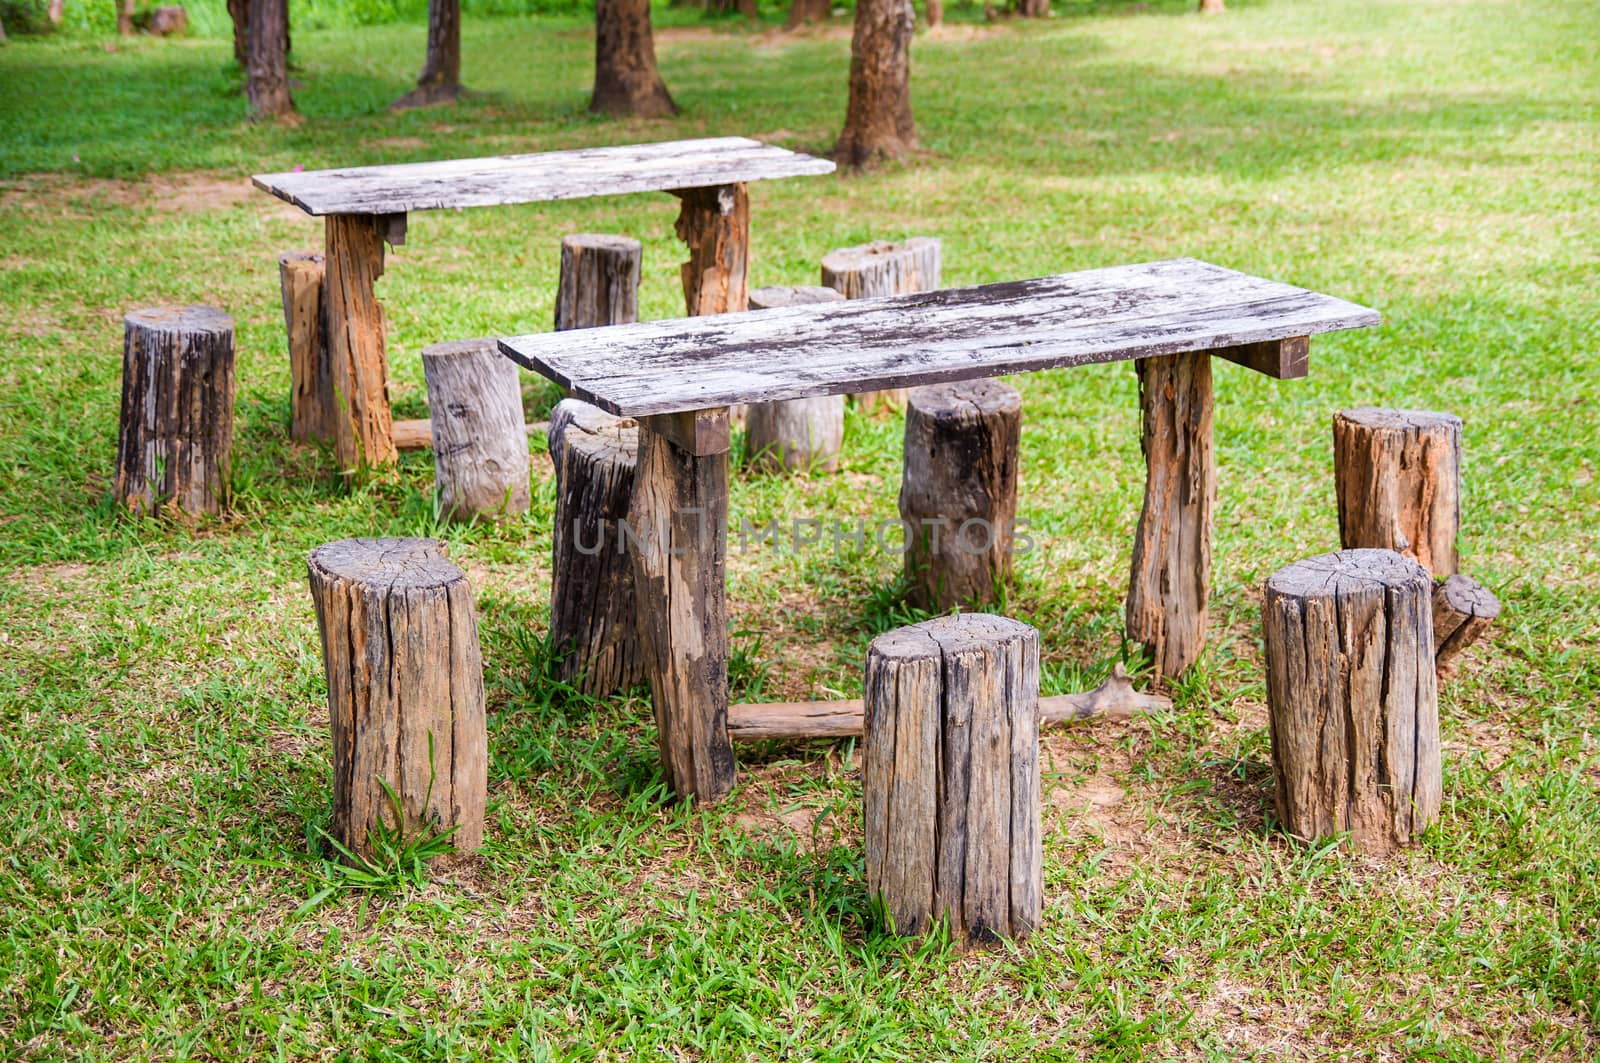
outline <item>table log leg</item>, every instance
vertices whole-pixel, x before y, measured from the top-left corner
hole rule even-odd
[[[639,454],[626,547],[633,561],[640,647],[649,679],[665,780],[678,796],[706,802],[721,800],[734,787],[735,765],[727,725],[728,694],[725,580],[728,424],[726,409],[640,419]]]
[[[683,201],[675,232],[689,247],[689,260],[680,267],[688,316],[745,311],[748,307],[748,258],[750,223],[749,202],[746,184],[738,184],[687,189],[673,192]]]
[[[1204,645],[1211,563],[1211,543],[1216,483],[1212,440],[1213,394],[1209,351],[1138,360],[1142,417],[1142,448],[1147,464],[1146,494],[1134,544],[1127,610],[1128,636],[1145,645],[1161,675],[1178,676],[1197,660]]]
[[[383,271],[386,216],[354,215],[327,215],[326,222],[325,286],[323,299],[336,419],[334,436],[335,455],[343,471],[365,466],[391,465],[398,460],[388,396],[384,314],[375,292],[375,283]]]

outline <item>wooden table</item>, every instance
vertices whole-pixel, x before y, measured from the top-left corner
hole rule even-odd
[[[749,231],[748,182],[834,171],[834,163],[742,138],[730,137],[460,160],[260,175],[253,177],[255,186],[326,220],[325,274],[322,303],[325,354],[333,391],[335,452],[343,468],[392,463],[396,456],[388,397],[383,313],[373,287],[384,267],[384,244],[403,245],[409,212],[513,204],[665,190],[682,200],[676,231],[689,246],[689,260],[681,269],[689,315],[746,310]]]
[[[629,522],[644,544],[633,551],[641,633],[667,779],[678,794],[716,801],[734,785],[734,761],[729,739],[725,586],[729,405],[840,394],[1124,360],[1139,366],[1148,479],[1134,552],[1129,601],[1129,633],[1149,645],[1164,673],[1176,674],[1196,658],[1204,638],[1213,498],[1211,358],[1217,356],[1280,379],[1306,376],[1310,335],[1378,324],[1377,312],[1342,300],[1186,258],[980,287],[502,339],[503,353],[612,413],[640,419],[639,461]]]

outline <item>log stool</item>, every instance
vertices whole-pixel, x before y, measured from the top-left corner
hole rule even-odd
[[[327,681],[334,764],[333,838],[358,858],[372,858],[375,835],[406,838],[456,828],[449,841],[460,852],[477,848],[482,843],[487,783],[487,746],[482,669],[473,599],[464,573],[445,558],[444,544],[434,539],[347,539],[320,546],[309,554],[309,579],[320,628]],[[389,787],[398,799],[399,810],[384,788]]]
[[[956,605],[984,605],[996,602],[1011,574],[1016,509],[1021,400],[1017,389],[996,380],[982,380],[920,387],[910,390],[905,424],[903,473],[899,505],[906,542],[905,571],[910,584],[909,601],[921,608],[942,612]]]
[[[168,504],[191,515],[220,515],[229,503],[235,378],[233,318],[218,308],[194,306],[139,309],[125,315],[125,340],[119,440],[113,497],[133,513],[153,513]]]
[[[1494,594],[1474,580],[1461,575],[1452,575],[1434,586],[1432,600],[1435,666],[1439,678],[1447,678],[1454,674],[1456,658],[1480,638],[1501,612],[1501,605]]]
[[[600,698],[643,681],[645,674],[635,624],[636,605],[633,574],[621,523],[627,518],[632,501],[638,454],[638,430],[633,420],[614,417],[582,401],[566,399],[552,411],[548,439],[557,479],[551,599],[551,641],[562,655],[559,675],[583,692]]]
[[[523,416],[519,373],[514,363],[500,354],[494,339],[468,339],[432,345],[421,353],[429,400],[431,433],[440,506],[447,519],[466,522],[477,519],[493,519],[527,513],[530,506],[530,462]]]
[[[1336,412],[1333,422],[1336,486],[1342,547],[1392,549],[1415,559],[1438,578],[1458,573],[1456,543],[1460,519],[1460,474],[1461,420],[1452,414],[1393,409],[1361,408]]]
[[[639,241],[625,236],[598,234],[571,234],[561,240],[560,268],[554,326],[557,331],[636,322],[638,291],[641,277],[642,247]]]
[[[870,298],[933,291],[941,286],[941,243],[937,238],[913,237],[897,243],[879,241],[834,251],[824,256],[821,263],[821,284],[840,292],[848,299]],[[857,407],[868,415],[882,410],[899,410],[906,405],[906,388],[857,393]]]
[[[746,464],[753,468],[771,471],[811,470],[832,472],[837,470],[844,429],[844,395],[751,404],[746,413]],[[832,288],[813,286],[780,286],[756,289],[750,292],[749,305],[752,310],[840,301],[845,297]]]
[[[1023,937],[1039,923],[1042,906],[1037,632],[1023,623],[985,613],[942,617],[881,635],[871,643],[866,661],[862,774],[867,887],[881,902],[897,933],[915,936],[946,918],[956,941]]]
[[[1439,815],[1442,791],[1430,576],[1420,564],[1389,550],[1355,549],[1321,555],[1283,568],[1266,581],[1263,615],[1271,737],[1278,817],[1289,834],[1305,842],[1348,831],[1357,850],[1378,856],[1410,843]]]

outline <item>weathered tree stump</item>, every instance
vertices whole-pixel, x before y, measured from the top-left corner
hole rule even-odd
[[[519,373],[514,363],[499,353],[495,339],[457,340],[430,346],[421,353],[429,399],[431,436],[441,511],[452,521],[490,520],[527,513],[530,505],[529,454],[523,414]]]
[[[1461,420],[1452,414],[1393,409],[1359,408],[1336,412],[1333,421],[1336,487],[1342,547],[1390,549],[1412,557],[1440,578],[1458,573],[1456,542],[1460,520],[1460,474]]]
[[[746,463],[749,467],[773,471],[811,470],[829,472],[837,470],[844,429],[844,396],[822,396],[813,398],[752,404],[745,413],[746,438]],[[756,289],[749,294],[750,309],[766,309],[843,300],[843,295],[831,288],[815,286],[781,286]]]
[[[680,213],[676,223],[676,233],[688,246],[690,259],[679,267],[688,316],[745,311],[748,307],[748,265],[750,214],[747,187],[741,184],[685,189],[674,193],[681,198]]]
[[[837,290],[848,299],[871,298],[937,290],[941,283],[941,243],[937,238],[913,237],[898,243],[880,241],[833,251],[823,257],[821,265],[822,286]],[[906,402],[906,389],[898,388],[859,393],[855,396],[857,405],[864,413],[902,409]]]
[[[637,611],[632,563],[626,552],[627,534],[623,526],[630,512],[638,458],[638,430],[634,421],[613,416],[579,400],[567,399],[557,405],[551,416],[548,439],[557,479],[551,599],[551,640],[563,655],[559,675],[584,692],[599,698],[641,682],[646,676],[636,628]]]
[[[907,547],[904,558],[910,601],[921,608],[942,612],[956,606],[986,605],[998,601],[1011,574],[1017,500],[1018,462],[1022,402],[1017,390],[995,379],[982,380],[918,387],[910,391],[905,425],[903,470],[899,506]]]
[[[1210,354],[1205,351],[1137,360],[1142,414],[1141,448],[1147,463],[1146,491],[1133,549],[1127,612],[1128,637],[1144,645],[1162,676],[1180,676],[1201,656],[1206,632],[1216,478],[1213,456],[1213,398]]]
[[[323,317],[335,409],[333,440],[335,455],[342,470],[391,465],[397,461],[389,403],[384,312],[374,287],[384,268],[384,242],[389,223],[386,215],[326,215],[326,248]]]
[[[554,326],[557,331],[637,322],[638,318],[638,292],[641,278],[642,246],[638,240],[624,236],[600,234],[571,234],[561,240],[560,269]]]
[[[866,665],[862,782],[865,807],[866,875],[870,892],[880,899],[896,933],[915,935],[946,919],[956,941],[1021,938],[1038,925],[1042,909],[1037,633],[1024,623],[983,613],[938,618],[877,637],[869,648]]]
[[[664,776],[677,796],[715,803],[731,792],[735,779],[735,765],[727,725],[727,617],[725,589],[729,424],[725,408],[646,418],[640,421],[638,463],[629,523],[640,541],[629,543],[637,604],[636,622],[653,704]]]
[[[327,357],[326,328],[322,296],[325,274],[324,256],[320,253],[293,251],[279,255],[280,286],[291,372],[291,438],[297,441],[332,441],[337,417],[330,366]]]
[[[1456,658],[1482,637],[1501,611],[1500,601],[1489,590],[1470,578],[1458,574],[1450,576],[1433,587],[1432,600],[1435,663],[1437,675],[1442,679],[1454,674]]]
[[[1346,831],[1361,852],[1381,855],[1412,842],[1439,814],[1442,791],[1430,576],[1417,562],[1386,550],[1356,549],[1321,555],[1283,568],[1267,580],[1263,610],[1269,711],[1278,816],[1287,832],[1305,843]]]
[[[137,513],[153,513],[168,503],[189,514],[221,515],[229,504],[235,377],[233,319],[221,310],[205,306],[140,309],[126,315],[123,378],[118,455],[113,494],[118,503]]]
[[[358,858],[372,858],[374,837],[380,832],[406,839],[455,828],[449,842],[459,851],[473,850],[482,843],[487,783],[487,745],[482,668],[473,599],[464,573],[446,559],[442,542],[430,539],[347,539],[320,546],[309,554],[309,578],[321,635],[327,681],[334,769],[333,838]],[[391,787],[400,807],[385,792]]]

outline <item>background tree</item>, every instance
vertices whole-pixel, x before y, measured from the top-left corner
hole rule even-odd
[[[252,117],[259,119],[288,119],[298,117],[289,90],[287,75],[287,53],[288,45],[286,0],[249,0],[248,17],[248,53],[246,90]]]
[[[247,68],[249,52],[249,0],[226,0],[226,6],[232,24],[234,58],[242,69]],[[282,30],[286,53],[292,50],[292,41],[290,37],[287,2],[282,7]]]
[[[596,113],[652,117],[676,114],[678,109],[669,94],[657,68],[650,14],[650,0],[596,0],[596,48],[595,81],[589,110]]]
[[[888,159],[900,159],[917,144],[910,101],[910,49],[916,17],[911,0],[858,0],[854,24],[847,113],[844,128],[833,155],[841,166],[858,168]]]
[[[1029,18],[1047,17],[1051,12],[1050,0],[1015,0],[1014,12],[1022,17]]]
[[[460,95],[461,46],[460,42],[461,14],[460,0],[429,0],[427,50],[424,67],[419,75],[416,88],[393,103],[391,109],[398,110],[454,102]]]
[[[794,28],[807,23],[827,21],[831,14],[833,0],[791,0],[787,21],[787,28]]]
[[[134,32],[133,17],[135,13],[136,0],[120,0],[117,4],[117,15],[118,33],[122,36],[131,36]]]

